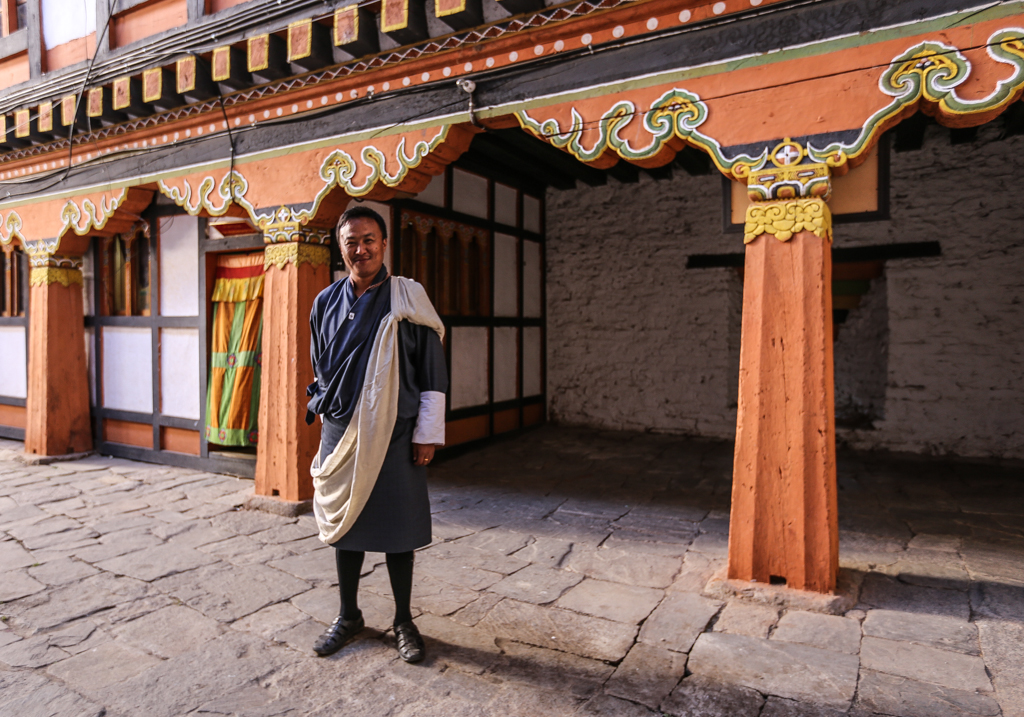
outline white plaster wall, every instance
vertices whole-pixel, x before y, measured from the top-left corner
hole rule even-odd
[[[4,357],[3,367],[0,371],[0,396],[22,399],[27,398],[27,363],[26,330],[21,326],[0,326],[0,356]]]
[[[1000,138],[1000,122],[983,127],[975,144],[950,146],[947,132],[935,126],[928,134],[924,150],[893,155],[893,220],[876,224],[841,226],[836,240],[845,246],[876,243],[939,240],[943,257],[886,262],[886,277],[889,320],[889,347],[884,419],[875,423],[875,430],[848,431],[840,437],[856,447],[981,456],[1024,457],[1024,264],[1024,205],[1020,198],[1024,185],[1016,160],[1024,150],[1024,137]]]
[[[47,48],[52,48],[78,38],[83,37],[96,30],[96,0],[41,0],[41,17],[44,42]]]
[[[841,331],[836,347],[837,387],[841,392],[879,383],[878,364],[856,356],[871,328],[858,325],[868,313],[888,319],[888,345],[881,416],[870,430],[841,429],[839,439],[856,447],[977,456],[1024,458],[1024,260],[1022,178],[1015,160],[1024,149],[1024,136],[999,139],[1001,123],[984,126],[976,143],[951,147],[948,130],[930,129],[923,151],[892,154],[892,220],[836,227],[836,247],[937,240],[943,245],[941,258],[887,261],[880,297],[869,294]],[[693,178],[676,171],[674,179],[655,182],[645,177],[635,184],[547,192],[547,344],[549,411],[554,421],[619,429],[664,431],[726,438],[734,436],[737,373],[742,287],[736,272],[728,269],[685,270],[687,254],[742,252],[742,238],[721,231],[721,191],[718,176]]]
[[[621,184],[610,178],[606,186],[547,192],[547,370],[550,415],[555,421],[620,429],[664,431],[726,437],[734,433],[736,368],[730,356],[731,332],[738,334],[741,281],[732,269],[685,270],[687,254],[742,251],[742,236],[721,233],[721,180],[716,176],[693,178],[684,175],[658,182],[645,176],[636,184]]]

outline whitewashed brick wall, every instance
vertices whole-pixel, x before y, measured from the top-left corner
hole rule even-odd
[[[1024,457],[1024,186],[1015,158],[1022,156],[1024,137],[1000,139],[1000,122],[983,128],[976,143],[951,147],[947,129],[930,128],[922,151],[892,154],[892,220],[836,227],[837,247],[938,240],[944,254],[939,258],[894,260],[841,330],[836,347],[838,403],[882,391],[877,362],[857,353],[868,345],[887,353],[881,416],[872,429],[840,429],[840,440],[857,447],[972,456]],[[618,429],[663,431],[724,438],[734,435],[742,283],[733,269],[685,270],[688,254],[742,251],[742,237],[721,232],[721,192],[719,176],[690,177],[677,170],[674,179],[622,185],[610,180],[608,186],[547,193],[548,393],[552,420]],[[878,328],[888,314],[887,338]]]

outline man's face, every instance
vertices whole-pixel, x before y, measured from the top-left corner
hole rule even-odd
[[[386,242],[376,221],[367,217],[359,217],[346,222],[340,229],[340,242],[343,259],[348,270],[353,276],[361,278],[374,278],[383,266],[386,246]]]

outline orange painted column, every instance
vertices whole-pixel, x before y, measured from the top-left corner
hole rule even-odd
[[[264,301],[262,378],[258,419],[259,433],[255,479],[255,495],[279,498],[284,501],[300,501],[313,498],[313,487],[309,468],[319,446],[319,425],[307,426],[305,420],[307,400],[306,386],[313,381],[310,353],[309,318],[315,296],[331,283],[329,249],[326,245],[329,235],[326,231],[303,228],[297,225],[276,225],[266,233]]]
[[[48,266],[33,266],[30,273],[27,420],[25,439],[25,453],[48,456],[84,452],[92,449],[89,392],[83,321],[83,282],[79,259],[52,256],[48,259],[33,259],[33,264],[46,262]]]
[[[728,576],[732,579],[780,584],[799,589],[830,593],[835,589],[838,567],[838,543],[831,286],[831,217],[822,198],[753,204],[747,214],[738,411],[730,530]]]

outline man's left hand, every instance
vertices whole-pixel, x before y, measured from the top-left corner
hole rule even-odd
[[[432,461],[435,451],[435,446],[431,444],[421,444],[413,443],[413,454],[414,464],[418,466],[426,466]]]

